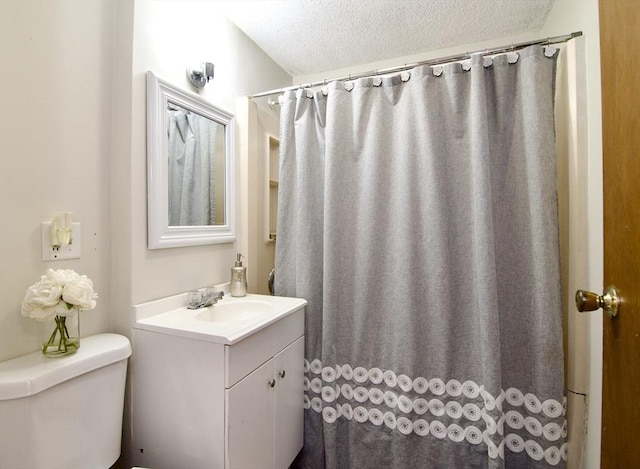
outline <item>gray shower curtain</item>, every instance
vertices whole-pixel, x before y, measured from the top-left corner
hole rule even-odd
[[[215,224],[215,170],[216,148],[216,132],[217,124],[210,119],[186,110],[168,110],[168,155],[169,175],[168,184],[169,226],[198,226]]]
[[[332,83],[322,90],[286,92],[281,110],[280,179],[276,257],[276,295],[306,297],[305,446],[296,464],[305,468],[374,468],[563,467],[566,459],[566,437],[553,107],[556,54],[535,46],[489,60],[477,55],[468,63],[416,68],[398,75]]]

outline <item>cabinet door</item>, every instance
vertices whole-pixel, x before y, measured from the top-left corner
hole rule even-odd
[[[275,393],[274,448],[274,469],[283,469],[288,467],[301,449],[303,445],[303,387],[304,337],[301,337],[275,356],[273,360],[276,379]]]
[[[226,415],[227,429],[226,433],[227,443],[226,468],[230,469],[267,468],[271,467],[273,459],[273,396],[275,388],[271,386],[274,376],[272,359],[261,366],[226,391]]]

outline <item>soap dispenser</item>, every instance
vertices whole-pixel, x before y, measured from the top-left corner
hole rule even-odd
[[[234,297],[244,297],[247,292],[246,267],[243,266],[241,258],[245,256],[238,252],[236,261],[235,266],[231,268],[230,294]]]

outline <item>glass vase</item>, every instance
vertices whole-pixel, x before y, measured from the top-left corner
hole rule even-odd
[[[42,352],[46,357],[53,358],[62,357],[73,354],[80,348],[80,335],[79,312],[75,311],[65,315],[57,315],[53,318],[46,321],[43,332]]]

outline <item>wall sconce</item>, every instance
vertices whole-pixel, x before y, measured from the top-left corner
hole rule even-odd
[[[187,75],[191,83],[195,88],[199,89],[204,87],[214,76],[214,63],[205,62],[200,65],[199,68],[193,67],[187,67]]]

